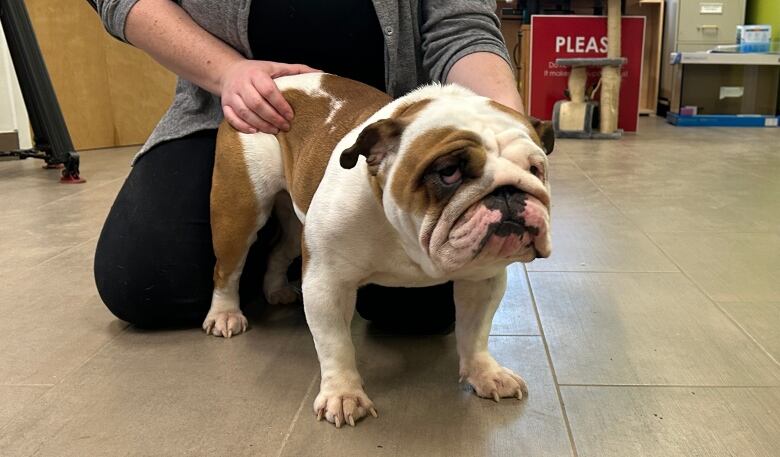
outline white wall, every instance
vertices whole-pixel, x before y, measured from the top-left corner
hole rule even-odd
[[[32,146],[31,135],[27,113],[24,104],[8,50],[4,35],[0,25],[0,132],[9,132],[18,131],[20,148],[29,148]]]

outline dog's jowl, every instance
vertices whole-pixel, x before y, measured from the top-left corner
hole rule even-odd
[[[498,364],[486,349],[492,319],[506,288],[506,266],[516,261],[525,262],[550,255],[550,199],[547,158],[555,142],[549,126],[455,85],[428,85],[396,100],[366,85],[327,74],[312,73],[275,80],[296,113],[291,130],[277,135],[239,133],[224,122],[219,131],[211,197],[211,219],[217,260],[212,305],[203,326],[210,335],[230,337],[246,330],[247,323],[239,308],[238,285],[247,252],[273,210],[278,215],[284,232],[271,254],[263,286],[269,303],[289,303],[298,298],[287,282],[285,272],[294,257],[303,254],[302,298],[321,366],[321,385],[313,407],[316,415],[338,426],[350,424],[376,411],[359,375],[349,329],[358,288],[368,282],[388,286],[419,287],[454,281],[457,346],[461,377],[472,385],[478,396],[497,400],[505,396],[521,399],[528,389],[520,376]]]

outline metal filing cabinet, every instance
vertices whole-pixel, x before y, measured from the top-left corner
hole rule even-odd
[[[673,72],[669,57],[674,52],[685,52],[706,51],[719,45],[736,44],[736,26],[744,24],[745,14],[745,0],[667,0],[663,45],[661,59],[662,63],[661,80],[659,95],[659,111],[662,115],[668,108],[672,93],[673,80],[672,76]]]

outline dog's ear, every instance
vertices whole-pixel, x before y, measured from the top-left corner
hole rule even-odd
[[[554,148],[555,138],[554,130],[551,122],[546,121],[542,121],[532,116],[528,116],[529,121],[539,137],[543,147],[547,155],[551,154]]]
[[[340,163],[343,168],[350,169],[354,167],[357,163],[358,159],[361,155],[365,157],[369,170],[373,175],[377,174],[379,166],[386,157],[391,153],[397,150],[400,142],[401,135],[406,125],[399,120],[392,118],[377,121],[365,127],[358,137],[354,145],[344,150],[341,154],[340,159]]]

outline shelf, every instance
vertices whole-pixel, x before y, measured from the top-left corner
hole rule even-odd
[[[756,53],[721,53],[699,52],[682,52],[680,53],[672,53],[670,57],[670,62],[672,65],[681,64],[706,64],[729,65],[780,65],[780,54]]]

